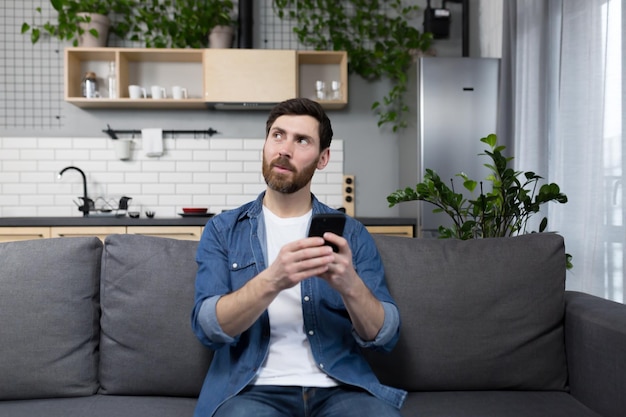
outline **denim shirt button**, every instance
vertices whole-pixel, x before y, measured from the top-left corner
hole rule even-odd
[[[309,296],[305,296],[304,299],[305,303],[306,302],[310,301],[310,297]]]
[[[319,366],[320,369],[324,369],[324,364],[322,363],[320,363]]]
[[[233,263],[232,266],[233,269],[237,269],[238,265],[237,263]]]
[[[314,335],[314,331],[313,330],[309,330],[308,333],[311,337],[312,336]]]

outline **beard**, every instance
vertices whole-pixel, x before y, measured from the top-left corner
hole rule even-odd
[[[266,183],[270,189],[287,194],[295,193],[304,187],[311,181],[316,169],[319,157],[309,165],[298,171],[291,163],[288,158],[283,157],[279,157],[268,163],[264,155],[263,160],[263,175]],[[278,173],[272,170],[276,165],[290,170],[291,174]]]

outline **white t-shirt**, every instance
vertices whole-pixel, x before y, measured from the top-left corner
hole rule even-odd
[[[316,366],[309,343],[304,330],[301,300],[301,286],[297,285],[289,289],[284,290],[275,298],[268,308],[270,327],[270,339],[268,355],[264,364],[260,369],[254,384],[261,385],[304,386],[329,387],[337,385],[336,381],[329,377]],[[275,260],[280,250],[285,244],[302,238],[306,236],[312,213],[310,211],[303,216],[291,218],[280,218],[264,207],[264,217],[266,229],[268,266]]]

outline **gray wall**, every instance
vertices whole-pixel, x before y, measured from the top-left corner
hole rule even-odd
[[[398,151],[397,137],[389,128],[377,128],[377,118],[370,109],[371,103],[382,98],[388,90],[389,85],[387,80],[370,83],[353,74],[349,79],[349,105],[345,110],[329,112],[336,138],[345,139],[344,158],[344,173],[355,175],[356,216],[392,217],[398,215],[397,208],[388,208],[386,198],[389,193],[410,184],[398,184],[398,173],[397,169]],[[103,137],[102,130],[109,124],[116,129],[138,129],[155,126],[165,129],[205,129],[212,127],[221,133],[215,137],[226,138],[263,138],[266,111],[189,111],[185,110],[167,111],[139,110],[84,110],[62,102],[58,104],[62,118],[59,127],[16,126],[0,125],[0,137]],[[450,39],[435,42],[434,46],[438,56],[461,56],[461,4],[448,3],[448,7],[452,12],[452,26]],[[46,48],[43,43],[34,46],[24,42],[12,42],[7,34],[9,30],[5,25],[2,47],[6,50],[21,45],[25,54],[32,54],[36,48]],[[50,86],[59,89],[57,84],[63,82],[59,73],[56,77],[45,74],[50,80]],[[7,91],[7,77],[0,77],[0,90]],[[16,33],[24,17],[6,23],[14,24]],[[35,6],[42,1],[24,1]],[[471,55],[477,47],[471,41]],[[421,29],[421,20],[414,23]],[[50,42],[48,48],[57,47]],[[438,6],[440,2],[434,1],[433,5]],[[426,0],[420,0],[423,7]],[[471,0],[472,6],[477,0]]]

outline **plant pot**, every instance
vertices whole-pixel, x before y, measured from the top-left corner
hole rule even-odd
[[[105,15],[90,13],[76,13],[80,16],[91,16],[91,22],[79,23],[79,26],[86,32],[82,35],[78,37],[78,45],[82,47],[103,47],[107,45],[108,32],[111,23],[109,18]],[[92,29],[95,29],[98,34],[97,38],[88,32]]]
[[[209,48],[230,48],[232,45],[234,31],[233,27],[229,26],[215,26],[211,31],[209,35]]]

